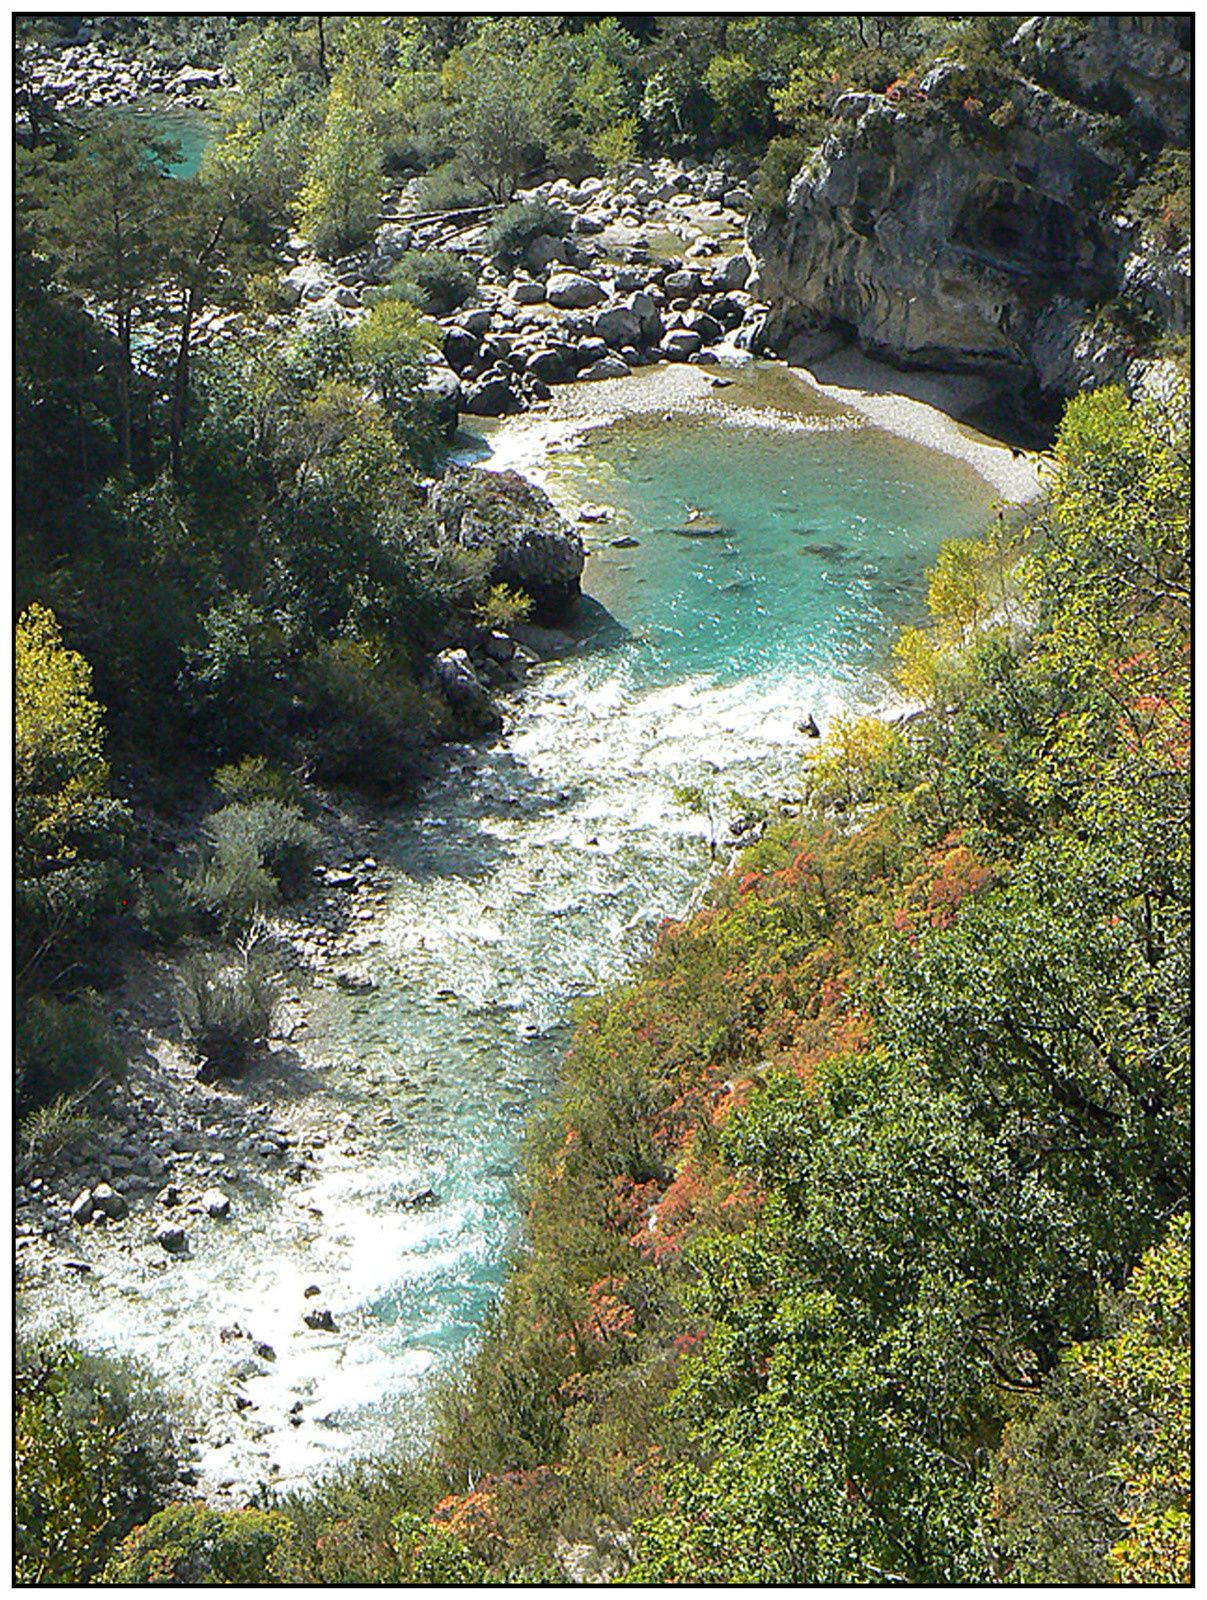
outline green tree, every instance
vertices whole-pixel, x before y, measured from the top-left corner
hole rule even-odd
[[[71,158],[56,164],[43,218],[44,232],[59,275],[76,294],[98,302],[111,317],[117,340],[116,382],[121,460],[128,470],[133,465],[134,341],[139,318],[147,310],[147,291],[161,276],[173,182],[165,172],[173,148],[169,140],[151,136],[130,120],[108,115],[91,126]]]
[[[299,225],[323,254],[339,254],[364,242],[375,228],[380,213],[382,148],[373,123],[381,92],[382,32],[380,18],[361,17],[348,20],[339,37],[339,62],[328,93],[324,119],[310,155],[298,204]]]

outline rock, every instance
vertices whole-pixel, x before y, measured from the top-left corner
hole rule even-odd
[[[158,1193],[157,1198],[158,1203],[166,1208],[173,1208],[179,1205],[182,1199],[182,1191],[176,1184],[168,1184]]]
[[[850,107],[854,120],[839,122],[789,188],[784,216],[751,219],[748,240],[758,260],[759,292],[771,306],[761,337],[782,354],[797,334],[843,328],[868,353],[898,364],[979,372],[1008,382],[1015,391],[1031,382],[1055,397],[1116,371],[1125,351],[1108,352],[1079,336],[1096,306],[1120,292],[1128,242],[1112,220],[1112,194],[1135,179],[1136,148],[1117,138],[1117,122],[1087,103],[1080,106],[1025,77],[1011,80],[993,126],[981,131],[958,99],[931,99],[908,113],[884,95]],[[1040,20],[1054,40],[1069,31],[1115,53],[1118,83],[1129,77],[1128,56],[1147,60],[1149,21],[1158,56],[1177,41],[1176,19],[1077,18]],[[753,334],[745,347],[757,350],[754,312],[749,313]],[[1062,66],[1054,49],[1048,59],[1053,75]]]
[[[440,1196],[428,1186],[415,1191],[400,1202],[402,1209],[425,1209],[440,1204]]]
[[[573,309],[584,309],[595,306],[606,298],[604,291],[594,280],[573,272],[560,272],[550,276],[547,284],[546,297],[551,304],[560,308]]]
[[[211,1188],[201,1195],[201,1208],[210,1219],[223,1219],[229,1216],[231,1208],[230,1198],[222,1190]]]
[[[629,296],[625,304],[637,319],[640,327],[641,337],[637,342],[655,343],[662,337],[663,325],[661,314],[657,303],[649,293],[639,290]]]
[[[451,707],[461,720],[475,732],[495,730],[502,727],[502,720],[491,701],[487,690],[476,675],[467,652],[460,648],[441,651],[432,662],[433,678]]]
[[[268,1343],[261,1341],[253,1342],[253,1351],[258,1358],[264,1361],[272,1362],[276,1360],[276,1353],[273,1347]]]
[[[471,309],[464,308],[458,312],[456,320],[465,330],[477,336],[484,335],[490,330],[493,314],[489,308],[480,307]]]
[[[318,1285],[312,1284],[307,1286],[303,1292],[305,1298],[312,1298],[316,1297],[322,1292]]]
[[[674,329],[663,336],[658,349],[669,361],[684,361],[701,348],[701,340],[699,334],[687,329]]]
[[[168,1253],[174,1255],[182,1255],[188,1252],[188,1239],[184,1228],[176,1224],[164,1223],[159,1226],[155,1233],[155,1241]]]
[[[462,400],[462,392],[459,380],[451,365],[433,353],[427,360],[427,370],[421,390],[422,395],[432,409],[436,420],[446,438],[451,438],[456,429]]]
[[[532,305],[544,302],[546,295],[544,286],[538,282],[521,280],[512,282],[508,290],[509,297],[518,305]]]
[[[488,658],[498,663],[505,663],[511,660],[515,653],[515,643],[507,634],[497,631],[491,631],[482,636],[481,649]]]
[[[566,240],[552,235],[543,234],[535,237],[527,246],[524,253],[524,262],[530,271],[538,273],[543,271],[555,262],[564,263],[571,259],[570,248]]]
[[[797,731],[812,739],[817,739],[821,737],[820,729],[813,715],[809,714],[804,720],[796,724]]]
[[[701,310],[691,310],[683,314],[683,326],[699,335],[702,344],[707,345],[715,343],[721,337],[723,330],[716,318]]]
[[[85,1187],[70,1204],[69,1212],[72,1220],[79,1224],[86,1224],[91,1219],[94,1209],[93,1197],[91,1191]]]
[[[579,374],[580,381],[594,381],[630,376],[629,364],[619,355],[609,354],[593,363]]]
[[[582,522],[591,523],[605,522],[611,519],[613,512],[612,508],[606,505],[596,505],[588,503],[581,505],[577,513],[577,519]]]
[[[401,259],[413,246],[414,236],[410,227],[393,224],[387,224],[378,229],[374,242],[376,253],[391,262]]]
[[[456,373],[462,373],[477,359],[479,351],[479,339],[466,328],[457,324],[452,324],[443,331],[442,347],[445,359],[451,369]]]
[[[631,535],[621,535],[610,541],[611,547],[623,549],[634,548],[639,547],[640,541]]]
[[[357,972],[340,972],[335,975],[336,985],[344,991],[355,994],[363,994],[372,992],[377,988],[374,980],[366,974]]]
[[[497,375],[488,375],[470,386],[464,393],[462,404],[465,412],[471,415],[495,417],[519,410],[519,404],[507,378]]]
[[[714,276],[725,289],[742,289],[749,278],[751,267],[750,262],[746,256],[739,254],[717,263]]]
[[[637,345],[642,342],[643,330],[642,320],[631,305],[619,305],[599,309],[593,319],[593,327],[596,334],[615,350],[624,345]]]
[[[700,291],[700,275],[693,270],[676,270],[667,273],[663,281],[663,286],[668,294],[691,299]]]
[[[532,353],[525,361],[525,371],[534,378],[549,383],[567,382],[576,372],[571,347],[561,345],[541,348]]]
[[[129,1206],[123,1195],[119,1194],[106,1182],[95,1185],[91,1195],[93,1206],[111,1220],[121,1220],[128,1214]]]
[[[323,1308],[303,1314],[303,1321],[307,1327],[317,1331],[335,1332],[339,1330],[329,1309]]]
[[[576,602],[586,552],[580,535],[560,516],[546,494],[514,472],[490,473],[451,467],[432,488],[430,505],[443,536],[468,549],[489,549],[493,558],[487,581],[493,584],[505,583],[533,598],[536,621],[554,621]]]

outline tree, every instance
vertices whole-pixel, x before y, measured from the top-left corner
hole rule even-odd
[[[339,63],[330,86],[323,123],[311,152],[298,205],[299,224],[323,254],[339,254],[362,243],[376,227],[380,209],[382,150],[374,125],[374,114],[381,95],[381,68],[382,33],[380,19],[362,16],[348,21],[339,37]]]
[[[107,115],[81,139],[77,153],[55,166],[43,223],[57,272],[80,298],[99,302],[113,319],[118,349],[116,380],[121,461],[126,469],[133,465],[133,425],[134,333],[149,288],[161,275],[167,217],[171,211],[172,181],[165,169],[173,151],[172,142],[149,134],[129,120]]]

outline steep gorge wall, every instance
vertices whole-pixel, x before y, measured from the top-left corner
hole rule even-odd
[[[1065,19],[1035,19],[1020,29],[1010,47],[1019,72],[1003,83],[993,109],[967,90],[968,72],[955,62],[933,68],[915,89],[891,95],[846,93],[835,105],[833,129],[790,187],[784,214],[753,223],[749,239],[758,261],[762,297],[772,306],[765,337],[782,351],[804,331],[836,329],[853,335],[868,353],[900,364],[991,373],[1054,395],[1121,377],[1144,347],[1144,325],[1178,333],[1189,326],[1189,254],[1157,251],[1133,221],[1115,212],[1116,197],[1134,182],[1146,155],[1167,140],[1185,140],[1190,106],[1189,59],[1171,19],[1143,19],[1156,33],[1098,17],[1074,34],[1081,48],[1058,50]],[[1063,93],[1031,79],[1027,68],[1059,79]],[[1095,315],[1114,301],[1123,306],[1122,318]]]

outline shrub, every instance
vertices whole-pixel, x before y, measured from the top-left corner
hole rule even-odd
[[[145,937],[152,945],[167,946],[175,943],[188,931],[193,907],[189,889],[176,872],[167,871],[142,878],[135,893],[134,914]]]
[[[34,1345],[17,1350],[15,1395],[15,1577],[22,1584],[86,1583],[96,1579],[116,1542],[168,1501],[178,1476],[182,1452],[173,1411],[134,1368],[104,1358],[88,1357],[70,1350]]]
[[[791,184],[810,153],[810,146],[805,140],[798,138],[774,138],[770,142],[759,168],[752,196],[752,210],[758,215],[769,218],[785,216],[787,197]]]
[[[277,984],[251,940],[232,955],[196,957],[184,967],[179,1019],[187,1042],[204,1059],[209,1076],[237,1072],[245,1066],[252,1053],[266,1042],[277,998]]]
[[[321,643],[304,664],[301,695],[312,725],[311,751],[316,771],[322,776],[374,785],[393,786],[410,773],[417,747],[429,736],[439,716],[434,700],[415,685],[407,662],[377,640],[340,639]]]
[[[60,1096],[74,1094],[115,1076],[125,1067],[124,1055],[94,997],[88,994],[64,1001],[44,995],[28,999],[19,1007],[14,1036],[15,1094],[19,1113],[48,1104]]]
[[[486,197],[483,185],[476,180],[466,176],[460,163],[454,160],[436,167],[422,180],[417,199],[422,211],[441,211],[456,210],[481,205]]]
[[[156,1514],[143,1526],[132,1531],[105,1569],[104,1581],[109,1584],[204,1586],[230,1584],[262,1585],[274,1582],[286,1560],[292,1526],[282,1513],[257,1510],[215,1511],[202,1502],[174,1503]]]
[[[486,598],[478,604],[475,615],[483,627],[505,630],[526,620],[531,614],[533,602],[529,595],[512,589],[504,583],[492,586]]]
[[[544,200],[517,202],[506,207],[487,230],[484,241],[485,248],[505,266],[514,266],[521,261],[529,245],[542,234],[564,239],[569,233],[572,219],[565,210]]]
[[[248,804],[261,801],[273,801],[296,807],[301,803],[303,788],[293,775],[262,757],[244,756],[240,761],[219,767],[214,773],[214,784],[224,801],[233,804]]]
[[[607,173],[616,173],[638,157],[637,121],[635,117],[628,116],[598,133],[591,141],[591,152]]]
[[[191,884],[191,896],[216,925],[227,931],[245,926],[257,913],[281,900],[295,899],[306,891],[318,856],[319,834],[295,806],[267,799],[227,805],[206,819],[205,829],[210,845],[210,857]]]
[[[408,253],[391,272],[390,282],[394,292],[426,314],[437,316],[448,315],[466,302],[476,288],[476,276],[470,264],[452,252],[435,249]]]
[[[453,1532],[414,1513],[402,1512],[392,1522],[391,1536],[403,1570],[402,1582],[420,1585],[481,1585],[486,1579],[488,1571],[486,1563],[471,1553],[464,1541]]]
[[[83,1095],[60,1094],[47,1104],[34,1107],[21,1122],[18,1149],[19,1165],[22,1170],[33,1172],[52,1164],[62,1152],[82,1145],[95,1129],[95,1119],[87,1112]]]

